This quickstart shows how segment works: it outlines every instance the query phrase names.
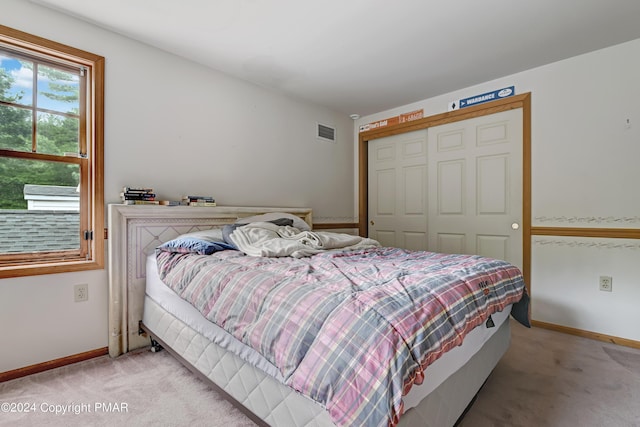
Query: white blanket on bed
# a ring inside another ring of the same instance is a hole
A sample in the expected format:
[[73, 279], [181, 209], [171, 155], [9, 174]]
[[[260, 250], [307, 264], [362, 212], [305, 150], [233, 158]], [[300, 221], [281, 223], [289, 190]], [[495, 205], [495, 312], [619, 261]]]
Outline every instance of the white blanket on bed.
[[309, 256], [328, 250], [341, 249], [361, 249], [381, 246], [376, 240], [342, 233], [326, 232], [302, 231], [294, 227], [288, 226], [279, 226], [269, 222], [255, 222], [236, 228], [230, 236], [233, 242], [239, 250], [251, 256], [276, 257], [288, 256], [298, 258]]

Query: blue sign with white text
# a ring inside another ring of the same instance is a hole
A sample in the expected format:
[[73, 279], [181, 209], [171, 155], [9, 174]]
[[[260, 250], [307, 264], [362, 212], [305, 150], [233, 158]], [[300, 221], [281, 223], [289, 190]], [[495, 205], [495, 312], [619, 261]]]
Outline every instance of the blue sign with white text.
[[515, 94], [515, 86], [512, 86], [505, 88], [463, 99], [459, 100], [459, 108], [463, 108], [507, 97], [511, 96]]

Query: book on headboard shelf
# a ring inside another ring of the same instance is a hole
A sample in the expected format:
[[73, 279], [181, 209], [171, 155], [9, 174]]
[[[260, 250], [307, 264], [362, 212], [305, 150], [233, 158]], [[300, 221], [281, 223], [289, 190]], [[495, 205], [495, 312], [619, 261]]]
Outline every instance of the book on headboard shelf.
[[124, 192], [119, 194], [123, 200], [154, 200], [157, 194], [153, 193], [136, 193]]
[[159, 204], [156, 199], [156, 195], [153, 188], [143, 187], [131, 187], [125, 186], [120, 194], [121, 199], [123, 203], [128, 205], [145, 204]]
[[153, 188], [145, 187], [130, 187], [126, 186], [124, 187], [123, 188], [123, 192], [126, 193], [153, 193], [154, 189]]
[[159, 205], [160, 203], [159, 201], [153, 200], [125, 200], [124, 199], [123, 204], [128, 205]]
[[217, 202], [189, 202], [189, 206], [200, 207], [212, 207], [217, 206], [216, 203]]
[[188, 196], [183, 196], [182, 201], [185, 204], [189, 206], [203, 207], [212, 206], [216, 206], [215, 200], [212, 196], [192, 195], [186, 195]]

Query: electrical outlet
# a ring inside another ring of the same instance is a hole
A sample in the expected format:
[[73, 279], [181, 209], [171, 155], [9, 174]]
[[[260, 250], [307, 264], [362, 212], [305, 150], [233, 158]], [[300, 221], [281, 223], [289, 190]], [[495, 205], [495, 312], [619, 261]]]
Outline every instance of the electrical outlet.
[[88, 284], [80, 284], [74, 286], [74, 301], [77, 302], [87, 301], [88, 299]]
[[601, 291], [612, 292], [612, 277], [608, 276], [600, 276], [599, 281], [599, 290]]

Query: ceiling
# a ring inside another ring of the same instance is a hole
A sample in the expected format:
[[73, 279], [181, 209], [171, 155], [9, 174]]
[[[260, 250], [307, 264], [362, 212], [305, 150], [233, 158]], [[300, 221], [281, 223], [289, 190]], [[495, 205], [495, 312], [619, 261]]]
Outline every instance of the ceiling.
[[234, 76], [348, 114], [367, 115], [428, 98], [591, 51], [640, 38], [640, 0], [399, 0], [324, 0], [316, 2], [300, 0], [115, 0], [103, 1], [71, 0], [31, 0]]

